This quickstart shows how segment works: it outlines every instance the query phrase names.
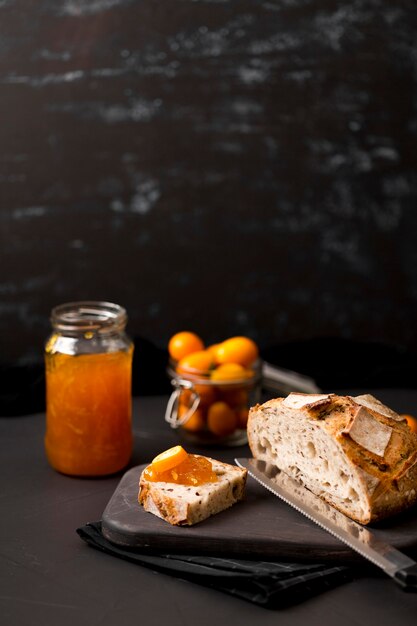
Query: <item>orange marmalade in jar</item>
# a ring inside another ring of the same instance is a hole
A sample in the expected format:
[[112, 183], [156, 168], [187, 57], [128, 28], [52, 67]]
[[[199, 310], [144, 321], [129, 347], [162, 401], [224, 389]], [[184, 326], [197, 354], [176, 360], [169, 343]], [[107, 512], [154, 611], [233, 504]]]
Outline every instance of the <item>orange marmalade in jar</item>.
[[125, 333], [127, 318], [125, 309], [113, 303], [88, 301], [63, 304], [54, 308], [51, 315], [53, 331], [45, 346], [46, 384], [46, 423], [45, 446], [47, 458], [52, 467], [62, 473], [75, 476], [101, 476], [114, 473], [124, 468], [130, 460], [132, 449], [131, 400], [131, 379], [133, 344]]

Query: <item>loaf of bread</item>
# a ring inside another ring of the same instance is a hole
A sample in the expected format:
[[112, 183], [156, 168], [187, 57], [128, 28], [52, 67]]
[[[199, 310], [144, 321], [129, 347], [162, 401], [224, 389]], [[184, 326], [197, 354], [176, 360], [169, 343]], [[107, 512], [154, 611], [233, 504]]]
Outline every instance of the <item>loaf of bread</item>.
[[417, 502], [417, 435], [410, 430], [405, 419], [370, 395], [363, 395], [354, 397], [331, 394], [310, 394], [292, 393], [285, 398], [277, 398], [252, 408], [249, 413], [248, 426], [248, 438], [253, 457], [275, 465], [333, 506], [351, 518], [363, 524], [367, 524], [401, 512]]
[[209, 482], [196, 486], [165, 482], [153, 482], [146, 479], [143, 472], [140, 478], [138, 500], [145, 510], [159, 517], [173, 525], [193, 525], [228, 508], [243, 498], [247, 475], [247, 470], [209, 458], [218, 480], [214, 482]]

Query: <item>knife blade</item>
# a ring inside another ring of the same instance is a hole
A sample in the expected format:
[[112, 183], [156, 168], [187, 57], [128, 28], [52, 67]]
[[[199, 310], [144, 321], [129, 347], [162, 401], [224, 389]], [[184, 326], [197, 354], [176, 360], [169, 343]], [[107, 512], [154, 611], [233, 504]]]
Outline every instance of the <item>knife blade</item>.
[[409, 591], [417, 591], [417, 563], [399, 550], [379, 539], [369, 529], [354, 521], [327, 503], [303, 486], [297, 481], [275, 466], [253, 458], [236, 458], [235, 462], [239, 466], [247, 469], [249, 475], [267, 489], [354, 550], [380, 568], [389, 576], [395, 580], [402, 589]]

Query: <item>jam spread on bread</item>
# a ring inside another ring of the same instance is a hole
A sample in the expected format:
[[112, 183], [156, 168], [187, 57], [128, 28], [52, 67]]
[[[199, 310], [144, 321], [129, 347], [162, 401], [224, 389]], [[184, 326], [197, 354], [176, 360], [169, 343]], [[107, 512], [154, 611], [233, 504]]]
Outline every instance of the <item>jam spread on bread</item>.
[[[154, 460], [144, 471], [144, 478], [151, 482], [164, 482], [195, 486], [218, 481], [217, 475], [213, 470], [211, 461], [204, 457], [192, 454], [185, 453], [184, 449], [179, 446], [178, 446], [158, 455]], [[162, 457], [163, 463], [160, 462]]]

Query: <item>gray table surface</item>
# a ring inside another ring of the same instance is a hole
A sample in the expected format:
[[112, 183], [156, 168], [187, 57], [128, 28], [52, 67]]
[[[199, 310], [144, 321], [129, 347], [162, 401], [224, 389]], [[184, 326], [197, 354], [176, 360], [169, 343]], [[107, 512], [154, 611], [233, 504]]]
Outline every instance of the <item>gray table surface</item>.
[[[98, 520], [122, 475], [95, 480], [71, 478], [58, 474], [48, 466], [43, 450], [44, 414], [0, 419], [0, 623], [9, 626], [42, 625], [112, 626], [149, 625], [167, 623], [171, 626], [210, 626], [219, 622], [243, 626], [255, 623], [301, 625], [309, 624], [368, 625], [371, 621], [379, 626], [414, 626], [417, 622], [417, 594], [404, 593], [389, 579], [376, 572], [368, 574], [296, 606], [279, 610], [267, 610], [207, 588], [152, 571], [91, 549], [79, 539], [74, 529], [87, 522]], [[131, 466], [146, 462], [162, 450], [178, 442], [177, 436], [163, 421], [166, 397], [144, 397], [134, 399], [134, 428], [135, 444]], [[375, 394], [398, 411], [417, 413], [417, 391], [399, 390], [384, 390]], [[216, 456], [231, 462], [238, 450], [240, 457], [249, 452], [243, 448], [219, 451]]]

